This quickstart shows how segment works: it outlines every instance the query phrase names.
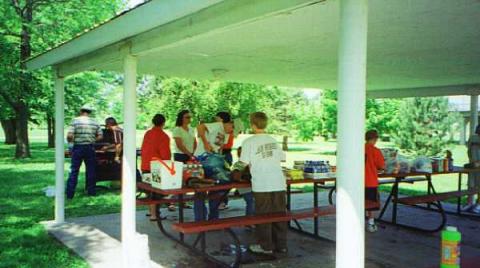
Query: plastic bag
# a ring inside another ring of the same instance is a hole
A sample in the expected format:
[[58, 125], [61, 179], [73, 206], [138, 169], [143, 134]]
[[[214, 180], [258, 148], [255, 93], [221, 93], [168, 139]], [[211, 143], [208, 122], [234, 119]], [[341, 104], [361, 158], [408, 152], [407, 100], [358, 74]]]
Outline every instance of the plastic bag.
[[230, 171], [226, 168], [224, 156], [219, 154], [213, 153], [205, 153], [197, 157], [197, 159], [203, 166], [205, 177], [207, 178], [216, 180], [218, 184], [231, 183], [230, 176], [231, 178]]
[[432, 172], [432, 163], [430, 158], [424, 156], [420, 156], [415, 159], [412, 164], [414, 171], [419, 172], [433, 173]]
[[385, 161], [385, 173], [388, 174], [395, 174], [399, 172], [400, 167], [400, 163], [399, 163], [397, 158], [398, 150], [391, 148], [382, 148], [381, 151]]
[[397, 161], [399, 165], [399, 173], [409, 173], [411, 170], [412, 164], [411, 160], [410, 160], [406, 157], [402, 155], [398, 154], [397, 157]]

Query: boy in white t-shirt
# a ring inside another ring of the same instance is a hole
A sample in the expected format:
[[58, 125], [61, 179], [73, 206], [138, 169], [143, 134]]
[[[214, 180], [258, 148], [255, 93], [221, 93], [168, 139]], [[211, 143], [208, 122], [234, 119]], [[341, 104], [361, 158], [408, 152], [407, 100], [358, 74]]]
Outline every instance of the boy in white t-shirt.
[[[249, 165], [252, 178], [251, 180], [255, 203], [255, 214], [264, 214], [286, 212], [286, 180], [283, 174], [280, 163], [285, 160], [285, 153], [283, 152], [275, 139], [265, 133], [268, 119], [265, 113], [261, 112], [257, 112], [250, 115], [250, 122], [255, 135], [245, 140], [242, 145], [242, 153], [239, 161]], [[277, 223], [263, 224], [256, 226], [256, 236], [258, 244], [251, 245], [249, 248], [253, 253], [271, 254], [275, 251], [281, 253], [287, 253], [287, 222], [279, 222]]]

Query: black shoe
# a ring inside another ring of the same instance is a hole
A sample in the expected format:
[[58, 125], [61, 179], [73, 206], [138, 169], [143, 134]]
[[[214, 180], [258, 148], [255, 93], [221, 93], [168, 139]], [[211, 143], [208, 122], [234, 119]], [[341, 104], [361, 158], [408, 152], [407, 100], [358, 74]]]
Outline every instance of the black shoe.
[[92, 197], [96, 196], [96, 193], [88, 193], [88, 196], [92, 196]]

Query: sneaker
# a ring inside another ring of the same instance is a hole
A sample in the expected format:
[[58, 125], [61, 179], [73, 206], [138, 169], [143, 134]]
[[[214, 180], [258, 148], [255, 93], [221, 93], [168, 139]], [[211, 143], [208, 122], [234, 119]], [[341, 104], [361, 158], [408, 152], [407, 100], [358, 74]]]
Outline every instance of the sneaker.
[[367, 228], [366, 228], [369, 233], [373, 233], [377, 231], [378, 229], [377, 225], [375, 224], [367, 224]]
[[474, 205], [472, 204], [468, 204], [464, 206], [461, 208], [462, 213], [463, 212], [466, 212], [471, 211], [474, 207]]
[[253, 253], [258, 254], [273, 254], [273, 251], [271, 250], [264, 250], [260, 245], [256, 244], [249, 246], [249, 250]]
[[480, 214], [480, 204], [478, 204], [474, 206], [471, 210], [471, 212], [476, 214]]
[[226, 203], [221, 203], [218, 208], [220, 210], [225, 210], [229, 208], [228, 205], [224, 204]]

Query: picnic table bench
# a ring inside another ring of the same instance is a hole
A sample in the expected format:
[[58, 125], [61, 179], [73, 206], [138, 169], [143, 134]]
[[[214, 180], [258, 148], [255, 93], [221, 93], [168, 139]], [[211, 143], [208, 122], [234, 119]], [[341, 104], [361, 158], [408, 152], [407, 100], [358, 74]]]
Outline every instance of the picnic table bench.
[[[171, 198], [164, 198], [157, 200], [146, 198], [137, 200], [137, 205], [157, 205], [156, 214], [157, 224], [162, 234], [175, 241], [215, 263], [225, 266], [238, 266], [241, 260], [240, 241], [231, 228], [267, 223], [280, 222], [294, 222], [296, 226], [289, 225], [290, 229], [313, 237], [317, 239], [331, 241], [318, 235], [318, 218], [324, 216], [335, 214], [335, 207], [330, 205], [324, 206], [318, 206], [318, 189], [317, 184], [321, 184], [332, 180], [332, 178], [322, 180], [306, 179], [303, 180], [287, 181], [287, 211], [284, 213], [274, 213], [261, 215], [247, 216], [241, 216], [204, 221], [194, 222], [184, 222], [184, 213], [183, 204], [196, 198], [205, 198], [206, 195], [198, 195], [196, 194], [217, 191], [227, 191], [219, 198], [224, 198], [228, 194], [228, 190], [235, 188], [246, 188], [251, 187], [250, 182], [236, 182], [228, 184], [197, 188], [190, 188], [186, 187], [179, 189], [165, 190], [154, 188], [150, 185], [142, 182], [137, 182], [137, 188], [141, 191], [159, 194], [163, 196], [175, 195], [177, 197]], [[205, 250], [206, 246], [205, 237], [207, 232], [223, 230], [231, 237], [236, 249], [236, 255], [233, 263], [227, 263], [220, 261], [215, 257], [208, 254]], [[306, 183], [314, 185], [314, 198], [313, 207], [296, 210], [291, 210], [291, 185], [296, 184], [304, 184]], [[171, 225], [172, 229], [178, 232], [178, 237], [166, 229], [164, 223], [165, 219], [160, 213], [158, 206], [170, 203], [179, 203], [178, 216], [178, 222]], [[313, 219], [315, 223], [313, 233], [305, 231], [298, 220]], [[186, 243], [185, 235], [192, 235], [197, 234], [194, 242], [190, 244]], [[185, 194], [195, 194], [190, 198], [186, 198]]]

